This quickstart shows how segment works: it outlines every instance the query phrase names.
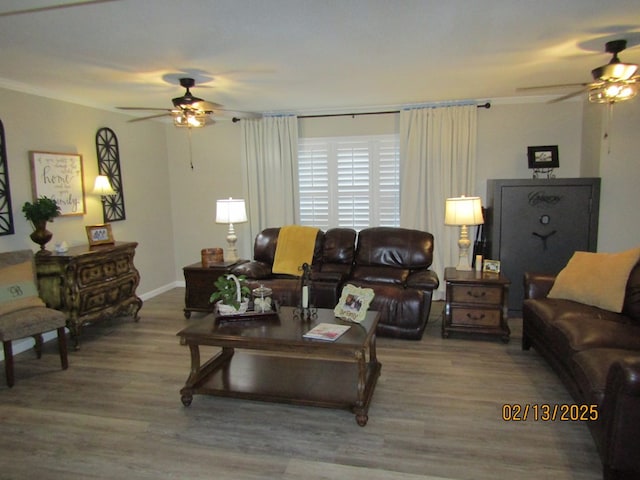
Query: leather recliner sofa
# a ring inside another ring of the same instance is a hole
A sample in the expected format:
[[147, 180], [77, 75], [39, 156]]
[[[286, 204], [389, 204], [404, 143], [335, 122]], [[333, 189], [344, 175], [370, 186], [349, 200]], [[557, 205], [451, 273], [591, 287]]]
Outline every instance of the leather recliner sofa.
[[[375, 227], [362, 230], [358, 235], [354, 229], [336, 228], [317, 233], [310, 278], [310, 302], [315, 307], [333, 309], [338, 302], [344, 285], [348, 283], [360, 287], [374, 289], [375, 297], [369, 309], [381, 311], [377, 334], [406, 339], [421, 339], [431, 308], [432, 292], [439, 287], [438, 275], [429, 269], [432, 262], [433, 248], [433, 237], [430, 233], [410, 229], [386, 227]], [[251, 288], [263, 285], [272, 289], [274, 300], [281, 304], [294, 306], [300, 304], [300, 278], [292, 275], [274, 274], [272, 270], [280, 227], [265, 229], [257, 235], [254, 244], [253, 260], [239, 265], [233, 269], [233, 274], [246, 276]]]
[[[527, 350], [532, 346], [542, 355], [560, 376], [576, 403], [569, 416], [576, 415], [587, 424], [593, 437], [603, 465], [603, 479], [640, 479], [640, 360], [640, 262], [631, 271], [626, 287], [624, 304], [621, 314], [569, 300], [547, 297], [556, 277], [546, 274], [524, 273], [525, 299], [523, 305], [523, 328], [522, 349]], [[596, 406], [596, 413], [590, 410], [592, 405]]]

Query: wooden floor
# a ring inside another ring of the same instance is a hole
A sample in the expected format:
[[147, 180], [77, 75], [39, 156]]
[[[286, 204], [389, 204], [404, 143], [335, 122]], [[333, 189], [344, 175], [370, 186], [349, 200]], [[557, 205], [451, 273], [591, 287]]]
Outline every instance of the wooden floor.
[[145, 302], [139, 323], [124, 318], [86, 328], [79, 351], [70, 351], [69, 370], [61, 371], [55, 341], [46, 343], [43, 357], [38, 361], [31, 350], [16, 357], [16, 385], [9, 390], [0, 376], [0, 479], [182, 479], [283, 479], [290, 480], [349, 479], [378, 480], [459, 479], [478, 480], [513, 479], [594, 480], [602, 477], [595, 447], [585, 424], [565, 422], [509, 422], [502, 419], [502, 404], [551, 404], [572, 402], [570, 396], [537, 352], [520, 350], [521, 320], [511, 319], [512, 339], [508, 346], [494, 339], [441, 338], [439, 311], [433, 314], [422, 342], [378, 338], [378, 356], [383, 368], [373, 399], [366, 428], [358, 427], [352, 414], [347, 411], [198, 396], [189, 408], [181, 404], [179, 392], [190, 370], [188, 347], [181, 346], [175, 334], [189, 322], [198, 321], [198, 313], [186, 321], [182, 314], [184, 289], [175, 289]]

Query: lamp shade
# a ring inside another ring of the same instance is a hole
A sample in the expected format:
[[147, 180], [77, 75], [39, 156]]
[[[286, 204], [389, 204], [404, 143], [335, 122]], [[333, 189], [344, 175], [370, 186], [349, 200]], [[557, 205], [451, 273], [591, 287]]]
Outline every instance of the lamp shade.
[[221, 199], [216, 201], [216, 223], [222, 223], [229, 224], [246, 222], [247, 220], [245, 201], [242, 199], [234, 199], [230, 197], [229, 199]]
[[110, 183], [109, 178], [105, 175], [98, 175], [95, 180], [93, 191], [92, 193], [96, 195], [106, 196], [109, 195], [116, 195], [117, 192], [113, 189]]
[[470, 197], [460, 196], [462, 197], [447, 198], [445, 205], [445, 225], [478, 225], [484, 223], [482, 212], [481, 197]]

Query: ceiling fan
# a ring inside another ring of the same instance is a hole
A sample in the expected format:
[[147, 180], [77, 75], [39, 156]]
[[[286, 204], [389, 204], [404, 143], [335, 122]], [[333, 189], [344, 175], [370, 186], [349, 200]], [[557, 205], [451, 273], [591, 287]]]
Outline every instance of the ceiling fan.
[[[118, 109], [129, 110], [162, 111], [162, 113], [132, 119], [128, 122], [134, 122], [167, 116], [171, 116], [176, 127], [199, 128], [214, 123], [213, 115], [218, 112], [229, 112], [217, 103], [206, 101], [193, 95], [190, 90], [195, 86], [195, 82], [193, 78], [180, 78], [179, 81], [181, 86], [186, 89], [184, 95], [172, 99], [173, 108], [135, 107], [117, 107]], [[231, 113], [241, 115], [250, 118], [260, 116], [253, 113], [236, 111]], [[231, 119], [235, 122], [240, 119], [236, 116]]]
[[606, 103], [611, 104], [633, 98], [637, 93], [639, 76], [637, 64], [628, 64], [620, 61], [618, 54], [627, 48], [627, 40], [621, 39], [605, 43], [605, 52], [613, 54], [609, 63], [596, 68], [591, 71], [593, 79], [591, 83], [577, 83], [517, 88], [518, 92], [527, 90], [569, 87], [582, 87], [582, 88], [552, 100], [548, 103], [559, 102], [587, 92], [589, 101], [593, 103]]

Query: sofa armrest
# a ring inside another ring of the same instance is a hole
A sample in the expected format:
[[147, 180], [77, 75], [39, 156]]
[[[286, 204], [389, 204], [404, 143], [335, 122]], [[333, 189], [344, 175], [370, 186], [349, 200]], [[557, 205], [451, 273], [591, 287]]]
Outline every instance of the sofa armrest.
[[551, 289], [555, 280], [555, 275], [551, 274], [532, 272], [525, 272], [523, 280], [524, 284], [524, 291], [525, 299], [538, 299], [545, 298]]
[[237, 266], [232, 269], [232, 273], [236, 275], [243, 275], [250, 279], [261, 279], [270, 278], [272, 275], [271, 266], [266, 263], [258, 261], [250, 261]]
[[437, 289], [439, 285], [439, 279], [437, 275], [434, 271], [430, 270], [420, 270], [413, 272], [407, 277], [406, 284], [408, 288], [412, 288], [422, 290], [431, 291]]
[[613, 363], [608, 372], [603, 403], [600, 407], [600, 421], [602, 422], [603, 442], [602, 448], [604, 466], [614, 470], [625, 470], [640, 471], [640, 456], [636, 455], [640, 448], [640, 438], [637, 433], [640, 429], [640, 352], [637, 357], [625, 358]]

